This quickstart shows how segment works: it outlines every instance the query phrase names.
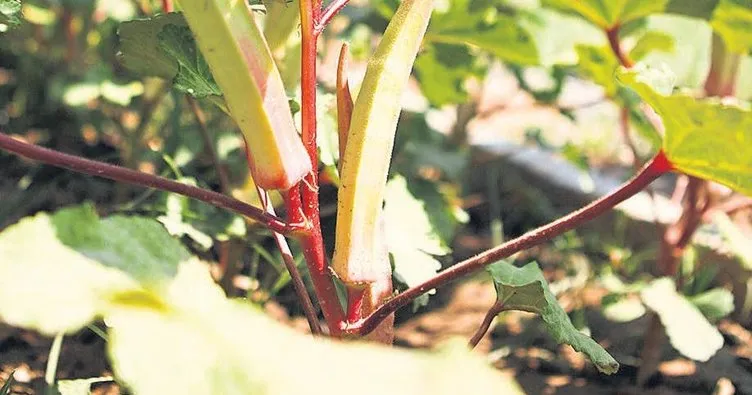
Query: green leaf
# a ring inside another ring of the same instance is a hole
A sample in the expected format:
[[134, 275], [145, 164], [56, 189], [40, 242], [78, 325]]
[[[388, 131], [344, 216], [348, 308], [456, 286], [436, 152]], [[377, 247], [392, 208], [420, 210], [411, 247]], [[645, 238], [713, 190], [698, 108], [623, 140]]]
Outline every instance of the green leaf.
[[669, 0], [656, 0], [652, 1], [636, 0], [579, 0], [575, 1], [565, 0], [542, 0], [543, 5], [563, 11], [576, 13], [597, 26], [606, 29], [642, 18], [651, 14], [660, 13], [664, 11]]
[[[0, 233], [0, 303], [0, 317], [11, 324], [34, 328], [46, 334], [75, 331], [116, 304], [159, 307], [153, 292], [158, 290], [176, 273], [178, 265], [190, 257], [186, 250], [175, 240], [170, 237], [159, 223], [147, 218], [114, 216], [100, 221], [90, 205], [59, 210], [55, 215], [42, 214], [24, 219]], [[49, 300], [39, 304], [38, 299]]]
[[444, 243], [431, 222], [424, 203], [416, 198], [409, 190], [406, 179], [401, 176], [396, 176], [387, 183], [383, 213], [386, 229], [388, 251], [391, 255], [394, 266], [394, 274], [397, 279], [408, 286], [414, 286], [434, 276], [441, 267], [441, 263], [433, 257], [447, 255], [451, 251]]
[[729, 290], [722, 288], [715, 288], [689, 298], [689, 300], [694, 306], [698, 308], [705, 317], [712, 322], [715, 322], [731, 314], [734, 310], [734, 299], [732, 294]]
[[446, 3], [446, 8], [437, 7], [425, 39], [433, 43], [456, 44], [470, 45], [491, 53], [503, 61], [522, 64], [538, 64], [538, 52], [531, 34], [521, 26], [515, 18], [495, 12], [495, 8], [492, 2], [480, 2], [468, 0], [454, 0]]
[[729, 52], [746, 54], [752, 52], [752, 1], [748, 0], [720, 0], [713, 13], [710, 23], [715, 31], [724, 41]]
[[700, 310], [682, 295], [677, 293], [674, 281], [669, 278], [661, 278], [655, 280], [643, 289], [640, 294], [643, 303], [658, 315], [674, 348], [686, 357], [699, 361], [706, 361], [716, 353], [723, 345], [723, 338], [716, 328], [709, 323]]
[[629, 53], [630, 58], [635, 61], [640, 61], [651, 52], [655, 51], [669, 53], [675, 51], [675, 41], [673, 37], [665, 32], [655, 31], [651, 30], [642, 35]]
[[166, 232], [162, 225], [152, 219], [139, 217], [112, 216], [100, 220], [90, 205], [66, 209], [54, 213], [51, 219], [58, 239], [62, 244], [103, 265], [127, 273], [142, 284], [159, 284], [173, 277], [180, 262], [187, 260], [191, 256], [186, 249]]
[[606, 318], [612, 321], [622, 323], [632, 321], [644, 315], [646, 311], [645, 307], [639, 300], [626, 297], [619, 297], [616, 301], [609, 303], [603, 302], [603, 313]]
[[120, 61], [126, 68], [139, 75], [146, 76], [154, 76], [171, 80], [177, 75], [179, 66], [175, 59], [166, 55], [162, 49], [158, 37], [164, 27], [169, 25], [186, 27], [187, 24], [181, 13], [171, 13], [154, 16], [148, 19], [139, 19], [121, 23], [118, 30], [120, 42], [118, 57]]
[[618, 369], [619, 365], [612, 356], [593, 340], [576, 329], [567, 315], [559, 305], [555, 297], [551, 292], [541, 270], [534, 261], [519, 269], [506, 261], [500, 261], [487, 268], [494, 282], [496, 288], [498, 300], [504, 304], [504, 310], [520, 310], [539, 314], [542, 318], [548, 331], [557, 342], [571, 345], [575, 350], [585, 353], [600, 371], [607, 374], [615, 373]]
[[164, 26], [158, 35], [159, 47], [164, 53], [178, 64], [178, 71], [173, 81], [174, 87], [181, 91], [192, 95], [197, 98], [201, 98], [213, 95], [220, 96], [222, 93], [213, 78], [209, 67], [197, 46], [189, 27], [169, 24]]
[[0, 387], [0, 395], [9, 395], [10, 393], [11, 386], [15, 383], [14, 375], [15, 371], [13, 371], [9, 376], [8, 380], [4, 383], [2, 387]]
[[464, 85], [469, 77], [477, 75], [473, 67], [476, 57], [472, 56], [467, 46], [461, 45], [437, 43], [427, 46], [418, 57], [415, 64], [415, 72], [423, 94], [435, 108], [448, 104], [464, 103], [468, 98]]
[[670, 94], [672, 76], [664, 70], [639, 66], [629, 70], [621, 69], [617, 72], [618, 79], [625, 85], [637, 92], [663, 119], [665, 130], [663, 150], [676, 169], [691, 175], [715, 181], [748, 195], [752, 195], [752, 115], [748, 109], [722, 103], [714, 98], [698, 100], [694, 97], [682, 94]]
[[614, 77], [616, 70], [619, 66], [619, 61], [613, 54], [609, 47], [599, 47], [588, 45], [576, 45], [576, 50], [579, 60], [577, 64], [577, 71], [583, 76], [604, 88], [606, 95], [613, 98], [617, 93], [619, 87]]
[[[330, 394], [351, 394], [353, 388], [367, 381], [369, 386], [359, 391], [364, 394], [455, 394], [467, 389], [473, 393], [490, 393], [501, 387], [515, 395], [522, 393], [517, 384], [468, 351], [464, 343], [433, 353], [403, 351], [366, 344], [333, 342], [300, 334], [270, 319], [258, 308], [243, 301], [228, 300], [212, 279], [206, 266], [192, 258], [180, 263], [174, 276], [149, 293], [153, 303], [128, 303], [140, 288], [128, 273], [93, 260], [66, 246], [57, 239], [53, 219], [67, 224], [78, 219], [80, 228], [96, 225], [96, 217], [86, 207], [64, 211], [64, 218], [42, 214], [24, 220], [0, 233], [0, 317], [9, 323], [49, 333], [59, 329], [76, 330], [99, 314], [108, 326], [108, 351], [115, 374], [135, 395], [182, 394], [296, 394], [309, 392], [311, 388], [327, 388]], [[68, 226], [60, 231], [77, 231], [71, 238], [80, 247], [92, 245], [90, 232]], [[146, 224], [143, 237], [137, 239], [143, 250], [152, 251], [147, 237], [158, 238], [167, 235], [163, 229], [160, 236]], [[83, 394], [92, 380], [62, 383]], [[289, 360], [309, 367], [290, 377]], [[435, 372], [450, 371], [454, 374], [437, 376]], [[87, 314], [74, 314], [82, 310]]]
[[539, 64], [548, 67], [556, 65], [576, 65], [578, 59], [575, 48], [578, 44], [585, 45], [602, 46], [608, 44], [605, 34], [596, 27], [580, 18], [547, 8], [536, 8], [517, 17], [519, 24], [532, 35], [538, 51]]
[[71, 380], [61, 380], [57, 382], [56, 387], [60, 395], [91, 395], [91, 385], [97, 383], [113, 381], [113, 379], [108, 377], [96, 377], [92, 378]]
[[4, 25], [4, 29], [0, 28], [0, 32], [1, 31], [5, 31], [10, 27], [14, 27], [20, 25], [22, 21], [21, 17], [22, 5], [21, 0], [0, 0], [0, 27]]
[[712, 218], [713, 222], [717, 227], [727, 246], [747, 270], [752, 270], [752, 244], [750, 244], [748, 236], [744, 234], [742, 230], [734, 224], [727, 214], [718, 211]]
[[[13, 325], [32, 328], [49, 335], [75, 331], [102, 313], [117, 295], [137, 294], [140, 288], [128, 274], [114, 268], [105, 266], [71, 248], [59, 240], [54, 217], [46, 213], [23, 219], [0, 234], [0, 318]], [[91, 216], [80, 209], [61, 212], [62, 216], [74, 221], [72, 213], [79, 211], [82, 226], [71, 226], [70, 230], [86, 233], [85, 227], [91, 225]]]

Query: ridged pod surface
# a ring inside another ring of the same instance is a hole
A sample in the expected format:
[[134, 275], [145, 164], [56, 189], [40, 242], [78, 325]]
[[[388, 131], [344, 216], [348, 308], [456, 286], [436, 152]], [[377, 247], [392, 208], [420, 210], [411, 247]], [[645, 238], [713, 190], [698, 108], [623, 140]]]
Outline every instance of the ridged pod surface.
[[383, 246], [383, 232], [380, 222], [384, 194], [398, 119], [401, 109], [401, 96], [405, 89], [433, 9], [433, 0], [403, 0], [391, 20], [379, 45], [369, 61], [365, 77], [354, 105], [341, 172], [341, 186], [339, 190], [335, 251], [332, 265], [339, 278], [349, 284], [374, 282], [390, 275], [391, 268]]
[[184, 15], [213, 74], [223, 93], [231, 115], [238, 125], [246, 141], [251, 160], [250, 164], [252, 175], [257, 184], [265, 189], [289, 189], [311, 171], [311, 163], [295, 128], [282, 81], [267, 44], [245, 0], [181, 0], [180, 4]]

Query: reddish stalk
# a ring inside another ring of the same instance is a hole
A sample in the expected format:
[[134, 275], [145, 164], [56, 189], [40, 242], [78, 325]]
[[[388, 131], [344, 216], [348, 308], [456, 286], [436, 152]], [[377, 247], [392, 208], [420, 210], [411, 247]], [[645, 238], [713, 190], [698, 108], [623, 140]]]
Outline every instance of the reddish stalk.
[[314, 29], [321, 11], [321, 0], [300, 0], [301, 26], [301, 100], [302, 140], [311, 161], [313, 171], [306, 176], [302, 182], [288, 193], [288, 210], [293, 213], [301, 210], [310, 227], [309, 232], [300, 235], [300, 240], [314, 287], [331, 335], [339, 337], [341, 324], [345, 318], [337, 296], [325, 253], [320, 223], [318, 191], [318, 160], [316, 140], [316, 78], [317, 34]]
[[476, 347], [488, 331], [495, 317], [504, 310], [504, 303], [497, 300], [494, 304], [488, 311], [485, 316], [481, 324], [474, 335], [469, 341], [469, 346], [471, 349]]
[[413, 287], [389, 300], [364, 319], [358, 322], [349, 322], [342, 329], [349, 334], [360, 336], [368, 333], [377, 327], [380, 322], [398, 309], [406, 305], [415, 298], [430, 290], [447, 284], [463, 276], [478, 271], [491, 264], [518, 252], [540, 244], [595, 218], [608, 211], [623, 201], [638, 193], [660, 176], [672, 170], [672, 166], [663, 152], [660, 152], [635, 176], [615, 191], [555, 221], [531, 231], [521, 236], [457, 264], [423, 283]]
[[[317, 315], [316, 310], [308, 293], [305, 284], [295, 263], [291, 250], [287, 241], [283, 235], [277, 232], [273, 232], [273, 236], [276, 244], [282, 256], [284, 264], [290, 275], [292, 284], [294, 289], [303, 309], [310, 328], [313, 335], [322, 335], [322, 330]], [[260, 187], [256, 186], [257, 193], [265, 211], [271, 215], [275, 215], [275, 210], [268, 193]]]
[[344, 159], [351, 120], [354, 103], [351, 95], [347, 73], [349, 66], [349, 47], [347, 43], [343, 43], [340, 52], [338, 61], [336, 81], [337, 114], [338, 122], [338, 138], [339, 164], [339, 170], [341, 171], [342, 164]]
[[323, 30], [331, 21], [347, 4], [350, 0], [333, 0], [324, 10], [314, 28], [314, 34], [316, 35], [320, 34]]
[[165, 13], [173, 12], [174, 10], [173, 0], [162, 0], [162, 8]]
[[611, 48], [614, 54], [618, 59], [621, 65], [627, 68], [630, 68], [634, 66], [634, 62], [624, 53], [621, 47], [619, 37], [620, 25], [615, 25], [605, 31], [607, 37]]
[[205, 147], [209, 154], [219, 181], [221, 192], [227, 195], [231, 194], [229, 178], [225, 170], [222, 166], [208, 130], [205, 113], [201, 109], [196, 99], [189, 95], [186, 95], [186, 99], [199, 127], [199, 128]]
[[299, 226], [289, 224], [276, 216], [270, 215], [260, 209], [228, 196], [212, 191], [181, 183], [158, 176], [137, 171], [122, 167], [67, 154], [14, 139], [6, 134], [0, 133], [0, 148], [18, 155], [47, 164], [68, 169], [74, 171], [126, 183], [175, 193], [196, 199], [243, 215], [255, 220], [274, 231], [287, 234], [300, 230]]

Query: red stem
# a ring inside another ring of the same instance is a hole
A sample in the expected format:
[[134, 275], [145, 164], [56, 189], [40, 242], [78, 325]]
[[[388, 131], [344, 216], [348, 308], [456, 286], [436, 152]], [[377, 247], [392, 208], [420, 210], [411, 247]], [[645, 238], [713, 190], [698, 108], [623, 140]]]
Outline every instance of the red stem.
[[495, 317], [504, 310], [504, 303], [497, 300], [494, 304], [488, 311], [485, 316], [484, 319], [476, 332], [470, 340], [468, 344], [470, 348], [475, 348], [479, 343], [488, 331]]
[[0, 133], [0, 148], [18, 155], [34, 160], [82, 173], [127, 183], [175, 193], [189, 197], [241, 214], [257, 221], [274, 231], [287, 234], [300, 230], [297, 226], [290, 225], [278, 217], [268, 214], [260, 209], [228, 196], [212, 191], [181, 183], [158, 176], [137, 171], [126, 168], [67, 154], [14, 139], [6, 134]]
[[173, 12], [174, 10], [173, 0], [162, 0], [162, 8], [165, 13]]
[[[311, 277], [321, 308], [332, 335], [339, 336], [341, 324], [345, 316], [338, 299], [325, 253], [320, 223], [318, 191], [318, 160], [316, 138], [316, 77], [317, 35], [314, 28], [319, 19], [321, 0], [300, 0], [301, 26], [301, 112], [302, 140], [310, 159], [313, 169], [296, 188], [291, 189], [288, 209], [293, 213], [301, 210], [310, 227], [309, 232], [300, 235], [300, 240]], [[295, 198], [299, 192], [301, 199]]]
[[619, 37], [620, 25], [615, 25], [605, 31], [611, 48], [614, 54], [618, 59], [621, 65], [627, 68], [630, 68], [634, 66], [634, 62], [624, 53], [621, 47]]
[[[293, 287], [300, 302], [312, 333], [315, 335], [322, 335], [322, 330], [313, 303], [308, 293], [304, 282], [296, 265], [290, 248], [284, 236], [277, 232], [273, 232], [273, 236], [276, 244], [282, 256], [284, 264], [290, 275]], [[256, 188], [260, 201], [268, 214], [275, 215], [275, 210], [268, 193], [257, 185]]]
[[595, 218], [611, 209], [618, 204], [643, 190], [653, 181], [673, 168], [663, 152], [659, 152], [638, 174], [615, 191], [595, 201], [584, 207], [557, 220], [527, 233], [521, 236], [457, 264], [419, 285], [413, 287], [389, 300], [362, 321], [347, 324], [343, 329], [346, 333], [361, 336], [370, 332], [385, 318], [417, 297], [430, 290], [447, 284], [463, 276], [479, 270], [501, 259], [544, 242]]
[[350, 0], [333, 0], [324, 10], [315, 26], [314, 30], [314, 34], [316, 35], [320, 34], [323, 30], [331, 21], [347, 4]]

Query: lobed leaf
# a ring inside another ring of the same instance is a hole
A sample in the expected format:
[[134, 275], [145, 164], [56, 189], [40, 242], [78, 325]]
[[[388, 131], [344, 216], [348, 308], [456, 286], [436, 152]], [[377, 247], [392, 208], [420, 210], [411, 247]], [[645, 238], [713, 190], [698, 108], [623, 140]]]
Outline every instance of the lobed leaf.
[[618, 370], [619, 364], [610, 354], [591, 338], [580, 332], [574, 327], [566, 313], [559, 305], [555, 297], [551, 292], [541, 270], [534, 261], [519, 269], [507, 261], [501, 261], [487, 267], [496, 288], [498, 300], [503, 304], [505, 310], [520, 310], [539, 314], [543, 320], [548, 331], [557, 342], [571, 345], [576, 351], [583, 352], [595, 365], [602, 373], [613, 374]]
[[106, 312], [114, 304], [159, 306], [152, 293], [146, 286], [158, 288], [164, 280], [177, 270], [177, 259], [187, 258], [187, 252], [166, 234], [159, 224], [152, 220], [137, 218], [114, 217], [100, 222], [90, 205], [61, 210], [53, 215], [43, 213], [24, 219], [0, 233], [0, 318], [13, 325], [32, 328], [49, 335], [74, 331]]
[[494, 12], [494, 5], [490, 2], [482, 2], [467, 0], [453, 0], [444, 7], [437, 8], [427, 34], [427, 41], [435, 43], [470, 45], [493, 54], [503, 61], [528, 65], [538, 64], [538, 52], [534, 41], [530, 33], [518, 23], [517, 19], [503, 14]]
[[723, 103], [717, 99], [699, 99], [683, 94], [672, 94], [672, 76], [664, 70], [639, 65], [631, 70], [620, 69], [617, 73], [617, 77], [623, 84], [632, 89], [661, 116], [665, 129], [663, 144], [663, 151], [676, 169], [691, 175], [715, 181], [748, 195], [752, 195], [752, 114], [748, 108]]
[[663, 12], [670, 0], [656, 0], [652, 1], [636, 0], [579, 0], [575, 1], [565, 0], [543, 0], [543, 5], [564, 11], [576, 13], [597, 26], [607, 29], [639, 19], [652, 14]]
[[[123, 254], [119, 237], [114, 237], [112, 257], [103, 253], [91, 232], [67, 226], [78, 220], [79, 228], [101, 225], [110, 219], [98, 220], [89, 207], [66, 209], [55, 215], [41, 214], [24, 220], [0, 233], [0, 317], [12, 324], [51, 333], [61, 329], [72, 331], [80, 328], [96, 316], [102, 316], [108, 327], [108, 352], [116, 376], [135, 395], [192, 394], [298, 394], [310, 392], [311, 388], [326, 388], [328, 393], [346, 395], [358, 386], [360, 394], [455, 394], [465, 390], [474, 393], [492, 393], [502, 387], [508, 394], [523, 394], [516, 383], [491, 367], [481, 358], [470, 353], [464, 343], [433, 353], [399, 350], [368, 344], [333, 342], [300, 334], [270, 319], [258, 308], [243, 301], [229, 300], [211, 278], [206, 266], [191, 257], [179, 263], [172, 277], [164, 278], [160, 286], [144, 291], [153, 282], [138, 283], [135, 279], [143, 269], [134, 261], [114, 269], [109, 261]], [[145, 257], [154, 257], [153, 242], [168, 237], [166, 231], [146, 225], [140, 217], [129, 223], [118, 223], [133, 228], [141, 226], [144, 234], [128, 244], [130, 248], [149, 253]], [[84, 393], [95, 379], [60, 382], [61, 393]], [[64, 244], [57, 237], [63, 231], [75, 231], [69, 241], [83, 252], [93, 245], [98, 260], [92, 259]], [[134, 296], [139, 291], [150, 297], [153, 303], [136, 303], [125, 296]], [[290, 376], [290, 361], [308, 367]], [[182, 251], [163, 254], [168, 262], [171, 255], [182, 256]], [[64, 223], [65, 227], [58, 230], [53, 222]]]
[[658, 315], [674, 348], [686, 357], [699, 361], [706, 361], [716, 353], [723, 345], [723, 338], [716, 328], [710, 324], [700, 311], [688, 300], [684, 296], [677, 293], [674, 281], [669, 278], [661, 278], [655, 280], [643, 289], [640, 294], [643, 303]]
[[206, 61], [197, 48], [190, 29], [186, 26], [169, 24], [164, 26], [157, 35], [161, 52], [176, 62], [179, 67], [173, 81], [174, 87], [180, 91], [190, 94], [195, 97], [200, 98], [214, 95], [220, 97], [222, 93], [213, 78]]
[[118, 59], [126, 68], [137, 74], [145, 76], [155, 76], [171, 80], [177, 75], [179, 66], [176, 60], [166, 55], [160, 45], [159, 35], [165, 26], [188, 27], [181, 13], [170, 13], [155, 16], [151, 18], [134, 20], [121, 23], [118, 29], [119, 43]]
[[409, 79], [411, 69], [426, 30], [433, 7], [433, 0], [407, 0], [402, 2], [390, 22], [379, 45], [369, 61], [365, 77], [354, 105], [347, 145], [341, 167], [341, 186], [339, 190], [335, 248], [332, 266], [342, 281], [372, 282], [384, 277], [391, 270], [381, 254], [381, 212], [398, 118], [401, 111], [400, 99]]

